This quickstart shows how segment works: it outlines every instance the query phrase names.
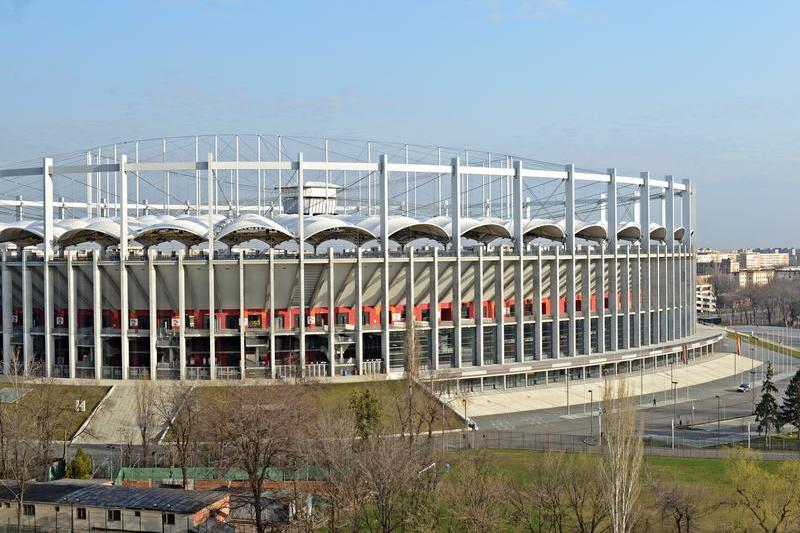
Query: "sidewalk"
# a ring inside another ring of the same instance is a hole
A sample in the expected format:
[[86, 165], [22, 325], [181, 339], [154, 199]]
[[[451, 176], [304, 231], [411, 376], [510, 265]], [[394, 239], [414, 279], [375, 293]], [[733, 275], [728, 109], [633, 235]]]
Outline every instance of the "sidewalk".
[[[476, 417], [546, 409], [571, 405], [580, 405], [592, 401], [596, 403], [602, 400], [603, 379], [595, 379], [587, 382], [582, 380], [549, 385], [541, 388], [528, 388], [517, 391], [493, 393], [466, 396], [469, 417]], [[751, 368], [751, 359], [733, 354], [722, 354], [717, 357], [687, 366], [676, 366], [671, 373], [669, 368], [661, 369], [657, 372], [647, 371], [642, 375], [637, 372], [616, 379], [624, 379], [633, 395], [654, 395], [658, 404], [665, 401], [664, 396], [657, 393], [667, 393], [672, 387], [671, 380], [677, 381], [678, 397], [686, 396], [686, 388], [734, 375], [734, 365], [738, 372]], [[761, 362], [756, 362], [754, 366], [759, 366]]]

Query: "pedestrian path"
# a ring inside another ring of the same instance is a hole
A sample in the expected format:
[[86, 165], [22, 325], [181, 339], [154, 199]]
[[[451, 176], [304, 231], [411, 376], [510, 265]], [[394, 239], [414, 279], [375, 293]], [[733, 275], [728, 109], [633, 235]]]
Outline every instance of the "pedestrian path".
[[[577, 381], [558, 383], [539, 388], [528, 388], [506, 392], [466, 395], [468, 416], [475, 417], [540, 410], [596, 402], [602, 400], [603, 380], [596, 379], [587, 381]], [[656, 405], [660, 405], [671, 393], [675, 380], [678, 397], [689, 397], [691, 387], [721, 379], [761, 365], [759, 361], [753, 361], [749, 358], [733, 354], [721, 354], [713, 358], [685, 366], [677, 366], [671, 372], [669, 368], [654, 372], [634, 373], [614, 379], [624, 379], [633, 395], [653, 395]]]

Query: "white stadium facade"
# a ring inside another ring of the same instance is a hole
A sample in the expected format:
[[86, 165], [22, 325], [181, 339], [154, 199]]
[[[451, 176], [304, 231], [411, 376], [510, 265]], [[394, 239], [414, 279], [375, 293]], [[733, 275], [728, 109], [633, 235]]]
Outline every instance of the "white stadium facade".
[[467, 390], [507, 388], [633, 372], [709, 354], [720, 335], [695, 326], [695, 192], [690, 180], [619, 175], [614, 169], [594, 171], [490, 152], [404, 144], [259, 135], [207, 135], [126, 142], [0, 167], [0, 223], [3, 371], [35, 372], [62, 379], [263, 380], [302, 377], [339, 380], [400, 377], [407, 368], [406, 329], [413, 319], [416, 352], [423, 374]]

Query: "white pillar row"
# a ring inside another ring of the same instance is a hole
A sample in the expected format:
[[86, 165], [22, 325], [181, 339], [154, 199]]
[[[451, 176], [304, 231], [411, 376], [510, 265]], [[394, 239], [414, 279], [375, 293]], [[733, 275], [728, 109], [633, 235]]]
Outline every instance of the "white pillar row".
[[[409, 247], [407, 251], [408, 261], [406, 266], [405, 287], [406, 296], [405, 307], [405, 327], [408, 328], [416, 319], [414, 315], [415, 299], [415, 280], [414, 257], [414, 252], [413, 247]], [[419, 344], [418, 338], [420, 334], [420, 330], [415, 330], [415, 338], [417, 341], [417, 347]], [[410, 353], [410, 347], [406, 346], [406, 353]], [[405, 361], [406, 367], [408, 369], [408, 361]]]
[[379, 171], [380, 175], [380, 185], [379, 189], [380, 195], [380, 229], [382, 260], [381, 267], [381, 347], [384, 369], [384, 373], [388, 374], [390, 370], [389, 350], [390, 346], [389, 329], [390, 320], [389, 297], [389, 229], [388, 225], [389, 217], [389, 186], [388, 155], [383, 154], [380, 159]]
[[207, 224], [208, 228], [207, 253], [208, 299], [209, 325], [209, 380], [216, 380], [215, 340], [216, 326], [215, 300], [214, 257], [214, 221], [213, 217], [214, 211], [214, 199], [216, 176], [216, 170], [214, 166], [214, 154], [210, 152], [207, 155]]
[[642, 306], [645, 312], [645, 318], [642, 324], [642, 334], [644, 338], [644, 345], [651, 344], [652, 307], [651, 304], [651, 252], [650, 229], [651, 218], [650, 209], [650, 181], [649, 172], [641, 172], [640, 177], [644, 182], [640, 189], [640, 208], [641, 212], [640, 217], [640, 221], [642, 229], [642, 249], [643, 254], [640, 258], [640, 262], [643, 261], [641, 269], [642, 287]]
[[484, 367], [484, 337], [483, 333], [484, 319], [484, 250], [482, 245], [478, 249], [478, 259], [474, 266], [475, 281], [473, 285], [474, 287], [475, 317], [475, 345], [477, 366]]
[[618, 333], [619, 297], [618, 270], [618, 262], [617, 258], [618, 248], [617, 230], [618, 224], [617, 171], [613, 168], [608, 169], [609, 179], [607, 196], [608, 202], [608, 216], [607, 231], [609, 247], [611, 254], [609, 259], [608, 288], [610, 319], [610, 327], [611, 351], [617, 350], [619, 345]]
[[630, 246], [626, 244], [625, 249], [625, 254], [622, 260], [622, 267], [620, 271], [621, 284], [622, 314], [623, 319], [622, 327], [623, 337], [618, 346], [622, 349], [627, 349], [631, 348], [630, 337], [631, 330], [630, 325], [631, 321], [630, 290], [631, 285], [630, 280], [630, 268], [631, 264], [630, 255]]
[[687, 179], [682, 181], [685, 188], [682, 197], [682, 224], [685, 230], [683, 240], [685, 259], [685, 278], [684, 282], [685, 292], [684, 307], [685, 327], [682, 333], [685, 337], [693, 332], [693, 315], [696, 305], [693, 294], [695, 283], [695, 279], [692, 275], [692, 260], [691, 262], [692, 250], [693, 228], [694, 222], [692, 217], [691, 198], [692, 183]]
[[275, 299], [274, 295], [275, 289], [274, 248], [270, 247], [268, 254], [269, 263], [268, 266], [268, 288], [269, 292], [268, 301], [269, 338], [270, 374], [270, 379], [275, 379], [276, 375], [276, 339], [275, 330], [276, 326], [275, 319]]
[[514, 297], [515, 305], [514, 320], [516, 324], [515, 329], [514, 341], [516, 357], [516, 362], [521, 362], [525, 360], [524, 345], [524, 267], [524, 256], [523, 193], [524, 183], [522, 174], [523, 170], [523, 161], [515, 160], [514, 165], [513, 188], [513, 208], [514, 252], [515, 256], [514, 267]]
[[357, 251], [355, 278], [355, 301], [356, 315], [355, 342], [356, 368], [358, 374], [363, 375], [363, 273], [362, 248], [358, 246]]
[[182, 381], [186, 379], [186, 304], [185, 269], [184, 264], [185, 254], [185, 250], [179, 250], [177, 256], [178, 280], [178, 301], [179, 323], [179, 379]]
[[[245, 339], [248, 322], [245, 310], [245, 280], [244, 257], [244, 250], [240, 248], [238, 259], [238, 282], [239, 292], [238, 296], [239, 304], [239, 338], [240, 356], [239, 365], [240, 379], [246, 379], [246, 339]], [[238, 186], [238, 175], [237, 177], [237, 188]]]
[[453, 344], [453, 358], [452, 367], [457, 368], [462, 368], [462, 347], [461, 310], [462, 304], [461, 285], [462, 259], [461, 236], [462, 196], [462, 178], [460, 158], [454, 158], [450, 161], [452, 165], [451, 178], [451, 225], [452, 237], [451, 251], [455, 258], [452, 275], [452, 294]]
[[551, 356], [554, 360], [560, 358], [560, 274], [560, 246], [552, 247], [554, 253], [550, 263], [550, 272], [549, 274], [551, 310], [552, 323], [551, 332]]
[[676, 293], [676, 250], [674, 234], [676, 228], [675, 221], [675, 208], [674, 204], [675, 192], [674, 185], [675, 181], [673, 176], [669, 175], [666, 179], [668, 186], [665, 191], [666, 197], [666, 223], [667, 231], [665, 260], [667, 269], [666, 286], [667, 295], [665, 303], [667, 326], [667, 340], [674, 340], [676, 337], [676, 329], [677, 325], [676, 314], [676, 306], [677, 302]]
[[495, 269], [495, 313], [497, 326], [496, 341], [496, 349], [497, 351], [496, 360], [498, 364], [505, 364], [505, 359], [504, 349], [505, 345], [505, 310], [504, 279], [505, 273], [504, 262], [504, 251], [503, 247], [498, 247], [498, 257]]
[[431, 356], [434, 370], [439, 370], [439, 248], [433, 248], [433, 260], [430, 267], [430, 304], [431, 344]]
[[102, 378], [103, 360], [102, 325], [102, 280], [100, 271], [99, 260], [100, 251], [96, 249], [92, 251], [92, 278], [93, 292], [92, 296], [93, 308], [93, 328], [95, 375], [96, 380]]
[[582, 265], [582, 307], [584, 323], [583, 324], [584, 339], [583, 346], [578, 346], [578, 348], [583, 354], [588, 355], [592, 354], [591, 339], [591, 320], [592, 316], [591, 309], [591, 267], [592, 263], [591, 256], [591, 248], [587, 246], [585, 261]]
[[328, 343], [329, 371], [329, 375], [332, 377], [336, 375], [335, 370], [336, 358], [335, 347], [336, 349], [335, 338], [336, 322], [335, 303], [335, 282], [334, 259], [333, 248], [328, 248], [328, 277], [327, 281], [328, 289], [328, 332], [327, 339]]
[[297, 176], [298, 184], [298, 196], [297, 200], [298, 210], [298, 246], [299, 288], [299, 317], [300, 321], [299, 328], [299, 355], [301, 371], [300, 375], [306, 377], [306, 335], [305, 282], [305, 202], [304, 158], [302, 153], [298, 153], [298, 160]]
[[641, 246], [637, 244], [634, 251], [634, 255], [633, 270], [631, 274], [632, 278], [632, 291], [634, 320], [633, 323], [633, 335], [634, 341], [632, 344], [633, 347], [640, 347], [642, 344], [642, 323], [641, 319], [642, 305], [642, 296], [641, 289], [642, 285], [641, 278], [642, 273], [641, 269], [642, 253]]
[[119, 160], [119, 174], [121, 182], [121, 202], [119, 251], [120, 257], [119, 269], [120, 281], [120, 325], [122, 378], [127, 381], [129, 366], [129, 341], [128, 337], [129, 311], [128, 274], [127, 270], [128, 256], [128, 224], [127, 201], [127, 157], [124, 153]]
[[21, 250], [22, 266], [21, 280], [22, 286], [23, 312], [22, 320], [23, 338], [23, 371], [26, 376], [31, 371], [32, 359], [33, 358], [31, 329], [32, 317], [32, 283], [27, 260], [28, 252]]
[[73, 380], [76, 376], [77, 348], [77, 341], [76, 337], [77, 331], [77, 307], [78, 299], [73, 261], [75, 254], [74, 250], [65, 251], [66, 259], [67, 293], [68, 297], [67, 308], [68, 350], [68, 377]]
[[8, 264], [9, 251], [2, 251], [2, 298], [3, 360], [3, 373], [8, 376], [11, 372], [12, 352], [12, 346], [11, 341], [13, 333], [13, 328], [12, 317], [13, 313], [12, 286], [12, 278]]
[[154, 262], [155, 250], [150, 247], [147, 252], [148, 284], [149, 330], [149, 351], [150, 355], [149, 362], [149, 370], [151, 380], [155, 380], [157, 376], [157, 355], [158, 351], [157, 347], [158, 331], [159, 327], [157, 313], [157, 278], [156, 267]]
[[605, 303], [606, 284], [605, 265], [605, 248], [601, 245], [599, 257], [594, 262], [595, 295], [597, 311], [597, 353], [606, 353], [605, 344], [605, 318], [606, 314]]
[[576, 329], [577, 325], [576, 308], [576, 255], [577, 249], [575, 235], [575, 193], [574, 164], [566, 165], [567, 178], [565, 182], [565, 205], [566, 227], [566, 253], [570, 255], [566, 262], [566, 311], [569, 319], [568, 326], [567, 353], [569, 357], [577, 356], [576, 341]]
[[53, 363], [54, 341], [52, 333], [53, 311], [53, 289], [51, 279], [50, 264], [53, 254], [53, 226], [54, 222], [53, 201], [53, 179], [52, 174], [53, 158], [43, 158], [43, 185], [43, 252], [44, 252], [42, 289], [44, 304], [44, 318], [43, 322], [44, 338], [44, 357], [45, 363], [44, 376], [51, 377]]

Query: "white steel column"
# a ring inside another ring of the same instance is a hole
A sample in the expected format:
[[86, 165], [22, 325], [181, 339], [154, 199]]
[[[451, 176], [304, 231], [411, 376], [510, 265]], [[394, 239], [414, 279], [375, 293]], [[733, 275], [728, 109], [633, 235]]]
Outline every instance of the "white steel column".
[[329, 371], [331, 377], [335, 376], [336, 352], [335, 336], [336, 324], [335, 300], [334, 257], [333, 248], [328, 248], [328, 341], [329, 363]]
[[268, 269], [269, 294], [268, 298], [269, 340], [270, 346], [269, 350], [270, 358], [270, 378], [275, 380], [276, 374], [276, 337], [275, 306], [275, 285], [274, 262], [274, 250], [271, 246], [268, 253], [269, 262]]
[[[11, 342], [13, 331], [12, 314], [13, 309], [12, 288], [12, 279], [8, 264], [7, 266], [9, 251], [2, 251], [2, 303], [3, 355], [3, 373], [8, 376], [11, 372], [12, 353]], [[17, 360], [16, 364], [20, 363]]]
[[95, 379], [99, 379], [103, 378], [102, 372], [103, 366], [102, 322], [102, 282], [99, 264], [99, 259], [100, 251], [96, 249], [92, 251], [92, 275], [93, 293], [92, 297], [93, 305], [93, 327], [94, 349]]
[[150, 352], [149, 365], [150, 379], [154, 381], [157, 377], [157, 346], [158, 330], [157, 307], [157, 291], [156, 268], [154, 262], [155, 250], [150, 248], [147, 255], [148, 283], [149, 333], [149, 354]]
[[548, 357], [543, 352], [543, 313], [542, 309], [543, 303], [542, 285], [543, 275], [542, 251], [540, 246], [536, 246], [536, 259], [534, 267], [534, 294], [533, 292], [534, 300], [534, 358], [538, 360], [543, 360]]
[[[414, 252], [413, 247], [409, 247], [407, 251], [408, 259], [405, 283], [406, 298], [405, 307], [405, 326], [407, 330], [412, 324], [416, 325], [416, 318], [414, 314], [415, 302], [415, 280], [414, 257]], [[406, 353], [412, 353], [411, 348], [413, 348], [415, 353], [418, 348], [420, 331], [416, 328], [414, 337], [418, 346], [410, 347], [406, 346]], [[408, 363], [410, 362], [406, 361], [406, 369], [409, 369]], [[415, 362], [419, 365], [419, 359]], [[417, 359], [420, 354], [416, 353]], [[418, 366], [417, 370], [422, 370]]]
[[575, 220], [576, 216], [575, 209], [575, 195], [574, 164], [566, 165], [567, 178], [565, 182], [566, 224], [566, 253], [570, 254], [566, 267], [566, 310], [568, 318], [567, 356], [572, 357], [577, 356], [576, 341], [577, 318], [576, 313], [576, 283], [575, 279], [576, 261]]
[[452, 296], [453, 342], [454, 352], [452, 366], [456, 368], [462, 368], [462, 341], [461, 318], [462, 297], [461, 292], [462, 258], [461, 235], [462, 200], [462, 178], [460, 158], [454, 158], [450, 161], [452, 165], [451, 176], [451, 226], [452, 236], [451, 251], [454, 255], [455, 259], [452, 277]]
[[473, 299], [475, 312], [475, 345], [477, 366], [483, 367], [484, 363], [484, 338], [483, 334], [484, 318], [484, 256], [484, 251], [482, 245], [478, 249], [478, 260], [475, 265], [475, 281], [474, 283], [475, 295]]
[[610, 178], [607, 195], [608, 201], [608, 215], [607, 234], [611, 255], [609, 263], [609, 287], [608, 292], [609, 298], [611, 351], [616, 351], [619, 346], [618, 332], [619, 308], [618, 263], [617, 257], [618, 251], [617, 229], [618, 223], [617, 173], [616, 169], [612, 168], [607, 170]]
[[[92, 179], [92, 172], [87, 170], [86, 175], [86, 217], [90, 219], [92, 216], [92, 210], [93, 196], [92, 192], [93, 188]], [[92, 157], [91, 152], [86, 152], [86, 164], [87, 168], [92, 166]]]
[[355, 349], [357, 372], [358, 376], [363, 374], [363, 276], [362, 247], [357, 247], [355, 282], [355, 305], [356, 309], [355, 332]]
[[551, 331], [551, 356], [554, 360], [560, 358], [560, 299], [559, 280], [560, 262], [559, 251], [560, 247], [554, 246], [554, 258], [551, 260], [549, 276], [552, 324]]
[[597, 353], [606, 353], [605, 342], [605, 318], [606, 314], [605, 303], [606, 284], [605, 265], [605, 249], [601, 244], [599, 257], [595, 262], [595, 292], [597, 315]]
[[381, 267], [381, 349], [384, 367], [384, 373], [388, 374], [390, 369], [389, 346], [390, 348], [389, 329], [390, 316], [389, 303], [389, 230], [388, 226], [389, 212], [389, 202], [388, 191], [389, 187], [388, 156], [384, 153], [380, 159], [379, 169], [380, 177], [379, 191], [380, 195], [380, 230], [382, 261]]
[[633, 347], [638, 347], [642, 345], [642, 327], [641, 314], [642, 310], [641, 271], [642, 252], [641, 247], [638, 243], [635, 248], [632, 278], [632, 295], [633, 299], [634, 325], [633, 333], [634, 341], [632, 344]]
[[495, 314], [497, 327], [496, 338], [496, 364], [505, 364], [505, 355], [504, 351], [505, 345], [505, 306], [504, 285], [505, 270], [504, 265], [505, 261], [504, 250], [502, 246], [497, 248], [498, 252], [498, 258], [495, 269]]
[[184, 264], [185, 250], [179, 250], [177, 256], [178, 280], [178, 301], [179, 323], [179, 377], [181, 381], [186, 380], [186, 339], [185, 335], [186, 327], [185, 269]]
[[[245, 337], [248, 324], [245, 307], [245, 285], [244, 262], [244, 250], [240, 248], [238, 260], [238, 286], [239, 292], [238, 296], [239, 304], [239, 332], [240, 358], [239, 363], [240, 379], [246, 379], [246, 346]], [[238, 188], [238, 175], [237, 177], [237, 190]]]
[[666, 197], [666, 220], [667, 232], [665, 261], [666, 265], [666, 279], [665, 288], [666, 292], [665, 306], [667, 326], [667, 340], [672, 340], [676, 338], [676, 328], [677, 324], [676, 315], [676, 263], [675, 254], [676, 252], [674, 235], [675, 231], [675, 209], [674, 202], [675, 192], [674, 183], [675, 181], [673, 176], [669, 175], [665, 177], [669, 185], [665, 191]]
[[77, 348], [76, 336], [77, 328], [77, 294], [73, 262], [75, 254], [75, 250], [70, 250], [65, 253], [66, 257], [67, 277], [67, 318], [68, 340], [68, 377], [73, 380], [76, 376]]
[[620, 349], [627, 349], [631, 347], [630, 338], [630, 313], [631, 309], [630, 302], [630, 248], [627, 244], [625, 247], [625, 254], [622, 260], [622, 268], [620, 272], [621, 283], [622, 317], [622, 342], [619, 342]]
[[515, 343], [516, 361], [521, 362], [525, 360], [524, 347], [524, 336], [523, 332], [524, 326], [524, 259], [523, 214], [523, 162], [516, 160], [514, 164], [513, 217], [514, 239], [514, 251], [516, 256], [514, 273], [515, 279], [515, 320], [516, 324], [515, 335]]
[[430, 309], [429, 313], [431, 322], [431, 356], [434, 370], [439, 370], [439, 267], [438, 248], [433, 248], [433, 259], [430, 269]]
[[28, 253], [24, 249], [20, 253], [22, 260], [22, 271], [21, 275], [23, 308], [22, 324], [23, 328], [23, 371], [24, 375], [28, 375], [31, 371], [32, 359], [32, 338], [31, 333], [32, 311], [32, 283], [27, 260]]
[[683, 240], [685, 259], [685, 279], [683, 283], [685, 292], [684, 309], [685, 324], [683, 335], [687, 336], [692, 333], [693, 325], [693, 315], [696, 304], [694, 296], [695, 279], [692, 274], [692, 265], [693, 261], [692, 256], [693, 223], [691, 203], [691, 194], [692, 184], [687, 178], [683, 182], [685, 188], [682, 198], [682, 224], [684, 228], [684, 233]]
[[53, 288], [50, 273], [50, 263], [53, 253], [53, 226], [54, 222], [53, 203], [53, 183], [52, 170], [53, 162], [52, 158], [43, 158], [43, 244], [42, 287], [44, 310], [43, 330], [45, 369], [44, 375], [50, 378], [52, 371], [54, 340], [52, 333], [52, 325], [54, 312], [53, 303]]
[[643, 262], [641, 274], [642, 280], [642, 306], [645, 312], [645, 318], [642, 324], [644, 341], [643, 345], [651, 345], [651, 331], [652, 321], [651, 290], [651, 252], [650, 229], [651, 218], [650, 205], [650, 179], [649, 172], [641, 172], [640, 177], [644, 182], [640, 190], [640, 222], [642, 229], [642, 246], [644, 254], [640, 258], [640, 262], [643, 258]]
[[209, 380], [216, 380], [215, 339], [216, 325], [215, 300], [214, 257], [214, 221], [213, 217], [214, 211], [214, 197], [216, 177], [216, 170], [214, 166], [214, 154], [210, 152], [207, 155], [207, 201], [208, 205], [207, 216], [208, 235], [207, 246], [208, 301], [209, 323]]
[[127, 381], [129, 368], [129, 347], [128, 332], [129, 320], [128, 316], [129, 310], [128, 277], [127, 269], [128, 255], [128, 224], [127, 201], [127, 156], [123, 154], [119, 162], [119, 173], [121, 181], [121, 195], [120, 230], [119, 248], [120, 256], [119, 269], [120, 277], [120, 326], [122, 379]]
[[586, 261], [582, 265], [582, 271], [581, 276], [582, 284], [582, 300], [583, 328], [583, 346], [579, 346], [578, 349], [582, 350], [582, 354], [589, 355], [592, 353], [591, 342], [591, 294], [591, 252], [589, 247], [586, 247]]
[[654, 272], [653, 281], [653, 288], [655, 296], [654, 300], [655, 330], [655, 344], [662, 343], [662, 332], [664, 328], [662, 321], [663, 320], [662, 303], [662, 289], [663, 283], [661, 271], [661, 251], [662, 247], [660, 243], [657, 244], [653, 258]]

